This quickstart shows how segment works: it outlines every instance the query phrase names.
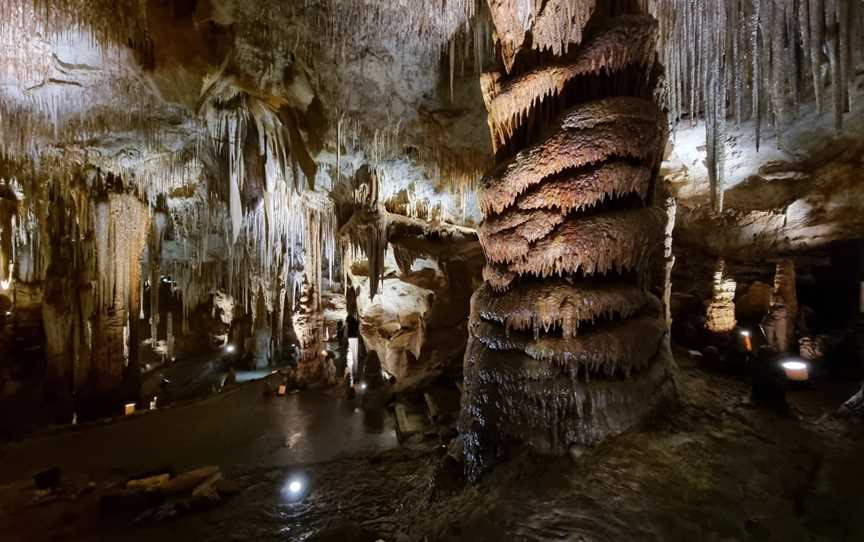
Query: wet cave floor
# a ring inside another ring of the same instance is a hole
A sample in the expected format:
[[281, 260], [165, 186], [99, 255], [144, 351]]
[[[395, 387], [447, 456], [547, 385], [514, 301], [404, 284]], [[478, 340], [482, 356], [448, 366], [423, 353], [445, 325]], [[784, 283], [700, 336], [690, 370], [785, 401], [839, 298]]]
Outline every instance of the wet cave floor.
[[[527, 451], [520, 452], [474, 487], [435, 493], [430, 480], [444, 450], [437, 442], [401, 448], [384, 444], [364, 448], [365, 440], [344, 436], [360, 446], [316, 451], [325, 441], [309, 438], [292, 457], [267, 456], [257, 463], [247, 457], [257, 449], [223, 457], [244, 463], [221, 463], [223, 474], [243, 488], [239, 493], [208, 509], [165, 519], [150, 516], [134, 521], [100, 514], [99, 495], [102, 488], [123, 479], [127, 471], [70, 467], [67, 484], [81, 488], [90, 482], [93, 490], [35, 503], [33, 483], [29, 480], [0, 483], [0, 540], [215, 540], [355, 540], [359, 541], [446, 540], [483, 541], [520, 540], [560, 540], [597, 541], [862, 540], [864, 533], [864, 426], [859, 421], [837, 420], [829, 415], [854, 389], [854, 383], [820, 384], [816, 388], [789, 392], [796, 415], [786, 418], [746, 405], [749, 388], [744, 381], [700, 370], [685, 350], [676, 349], [682, 405], [649, 427], [620, 436], [575, 458], [540, 458]], [[14, 451], [0, 457], [0, 480], [10, 480]], [[296, 499], [286, 491], [291, 480], [303, 480], [303, 498]], [[190, 459], [203, 454], [199, 466], [214, 457], [192, 449]], [[97, 458], [102, 466], [113, 465], [110, 454]], [[172, 425], [181, 409], [161, 422]], [[99, 430], [123, 427], [123, 422]], [[333, 424], [346, 423], [337, 416]]]

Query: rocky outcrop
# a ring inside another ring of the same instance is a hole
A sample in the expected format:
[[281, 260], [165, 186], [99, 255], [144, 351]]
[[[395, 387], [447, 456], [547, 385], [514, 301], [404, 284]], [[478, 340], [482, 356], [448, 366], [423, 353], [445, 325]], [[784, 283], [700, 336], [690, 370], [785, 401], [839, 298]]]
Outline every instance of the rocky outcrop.
[[[742, 260], [772, 258], [779, 254], [818, 249], [836, 241], [861, 238], [864, 234], [864, 221], [859, 210], [864, 203], [864, 192], [857, 181], [864, 151], [864, 112], [856, 107], [848, 114], [842, 131], [835, 131], [831, 115], [819, 112], [813, 102], [801, 103], [799, 119], [784, 127], [784, 141], [779, 142], [774, 134], [763, 134], [762, 144], [757, 148], [752, 123], [744, 123], [734, 129], [730, 126], [725, 148], [726, 160], [724, 210], [716, 214], [710, 206], [710, 188], [705, 164], [704, 125], [679, 126], [670, 142], [662, 173], [679, 203], [676, 246], [697, 249], [711, 256]], [[864, 92], [864, 78], [859, 75], [854, 86], [857, 101]]]
[[[409, 240], [404, 237], [386, 254], [384, 275], [379, 293], [370, 299], [368, 295], [369, 283], [368, 272], [362, 265], [352, 268], [352, 281], [358, 288], [357, 305], [360, 322], [360, 332], [367, 350], [376, 352], [383, 369], [396, 378], [396, 390], [411, 389], [443, 373], [454, 374], [459, 373], [467, 335], [468, 301], [480, 280], [481, 250], [476, 241], [468, 241], [452, 245], [453, 251], [439, 252], [433, 257], [420, 257], [418, 252], [423, 244], [417, 238], [413, 256], [404, 245]], [[436, 252], [427, 246], [426, 252]]]

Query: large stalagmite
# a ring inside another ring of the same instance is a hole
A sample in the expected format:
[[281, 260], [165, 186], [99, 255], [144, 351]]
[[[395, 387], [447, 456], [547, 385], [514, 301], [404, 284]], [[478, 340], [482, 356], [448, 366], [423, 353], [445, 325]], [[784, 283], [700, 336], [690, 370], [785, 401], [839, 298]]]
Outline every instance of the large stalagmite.
[[[524, 442], [545, 453], [564, 454], [572, 445], [592, 445], [645, 419], [672, 390], [667, 318], [660, 297], [665, 297], [664, 239], [668, 222], [664, 199], [656, 197], [655, 181], [667, 124], [657, 96], [660, 72], [654, 51], [656, 22], [645, 14], [629, 13], [617, 2], [549, 2], [525, 22], [514, 19], [512, 2], [489, 2], [507, 73], [485, 73], [482, 83], [498, 165], [485, 176], [479, 200], [486, 217], [479, 234], [487, 259], [484, 285], [472, 298], [469, 342], [464, 360], [465, 390], [461, 423], [469, 476], [475, 479], [505, 454], [510, 442]], [[567, 9], [565, 32], [547, 29], [550, 13]], [[537, 49], [549, 49], [553, 55], [537, 55], [522, 47], [529, 32]]]

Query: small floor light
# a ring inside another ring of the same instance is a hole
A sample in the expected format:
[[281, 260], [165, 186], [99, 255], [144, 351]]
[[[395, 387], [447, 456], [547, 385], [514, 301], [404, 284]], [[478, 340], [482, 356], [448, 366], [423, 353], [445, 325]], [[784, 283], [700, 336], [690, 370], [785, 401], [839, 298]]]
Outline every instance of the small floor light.
[[745, 351], [751, 353], [753, 349], [752, 347], [751, 334], [749, 330], [741, 330], [740, 333], [743, 338]]
[[230, 354], [235, 352], [236, 348], [233, 344], [227, 344], [224, 348], [225, 352]]
[[126, 403], [124, 407], [124, 415], [130, 415], [135, 413], [136, 405], [135, 403]]
[[308, 491], [308, 488], [305, 480], [301, 476], [296, 476], [289, 479], [282, 488], [281, 492], [284, 500], [291, 502], [299, 501], [305, 497]]
[[804, 382], [809, 380], [809, 368], [807, 363], [796, 360], [789, 360], [783, 362], [781, 365], [785, 372], [788, 380], [796, 382]]

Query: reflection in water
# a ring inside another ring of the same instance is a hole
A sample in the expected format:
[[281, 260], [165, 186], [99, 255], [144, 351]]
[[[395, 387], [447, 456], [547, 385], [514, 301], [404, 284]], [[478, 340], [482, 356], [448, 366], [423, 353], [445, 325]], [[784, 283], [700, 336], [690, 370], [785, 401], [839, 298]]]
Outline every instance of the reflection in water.
[[239, 383], [262, 379], [266, 378], [273, 373], [270, 371], [236, 371], [236, 382]]
[[8, 447], [0, 465], [0, 481], [18, 479], [25, 473], [35, 472], [47, 465], [57, 465], [67, 472], [98, 472], [114, 468], [145, 469], [162, 464], [193, 468], [203, 465], [256, 465], [275, 466], [323, 461], [348, 454], [393, 448], [398, 444], [393, 432], [394, 422], [387, 411], [353, 413], [353, 404], [336, 395], [311, 390], [299, 392], [283, 397], [263, 397], [265, 382], [253, 382], [221, 395], [193, 404], [171, 408], [161, 408], [142, 416], [115, 423], [23, 441]]

